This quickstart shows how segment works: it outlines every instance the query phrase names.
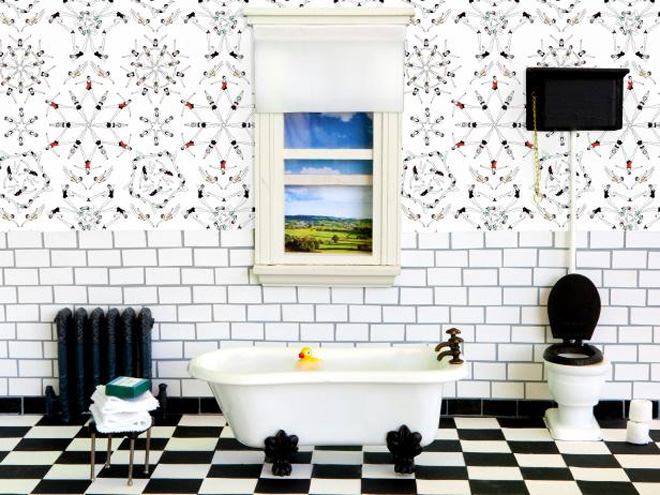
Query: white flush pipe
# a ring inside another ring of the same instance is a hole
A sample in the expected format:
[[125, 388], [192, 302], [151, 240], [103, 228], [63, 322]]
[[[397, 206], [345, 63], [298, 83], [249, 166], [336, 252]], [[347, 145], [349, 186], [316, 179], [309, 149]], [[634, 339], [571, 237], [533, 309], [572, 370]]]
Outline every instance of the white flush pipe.
[[569, 183], [569, 213], [570, 217], [569, 228], [570, 229], [569, 236], [569, 273], [576, 273], [576, 251], [578, 239], [577, 238], [577, 215], [576, 194], [575, 161], [575, 133], [572, 129], [569, 133], [569, 172], [570, 176]]

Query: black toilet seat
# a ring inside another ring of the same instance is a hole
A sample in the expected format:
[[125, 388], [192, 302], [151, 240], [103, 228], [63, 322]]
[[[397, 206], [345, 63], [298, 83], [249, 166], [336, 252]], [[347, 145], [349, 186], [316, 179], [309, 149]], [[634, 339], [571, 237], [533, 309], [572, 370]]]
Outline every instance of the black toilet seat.
[[[558, 364], [574, 366], [582, 366], [600, 363], [604, 358], [602, 352], [597, 348], [591, 345], [582, 343], [576, 343], [565, 342], [552, 345], [545, 350], [543, 356], [544, 360]], [[561, 354], [581, 354], [587, 357], [571, 357], [561, 356]]]

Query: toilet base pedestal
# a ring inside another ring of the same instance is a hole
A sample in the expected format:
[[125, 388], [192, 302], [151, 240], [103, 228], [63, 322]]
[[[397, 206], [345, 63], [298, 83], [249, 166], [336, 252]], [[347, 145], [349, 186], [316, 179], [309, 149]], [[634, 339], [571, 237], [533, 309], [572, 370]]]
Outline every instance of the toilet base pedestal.
[[551, 435], [554, 440], [571, 441], [598, 441], [602, 440], [602, 433], [600, 427], [592, 413], [590, 424], [575, 426], [577, 425], [563, 424], [560, 421], [558, 408], [551, 408], [546, 410], [544, 418], [545, 423]]

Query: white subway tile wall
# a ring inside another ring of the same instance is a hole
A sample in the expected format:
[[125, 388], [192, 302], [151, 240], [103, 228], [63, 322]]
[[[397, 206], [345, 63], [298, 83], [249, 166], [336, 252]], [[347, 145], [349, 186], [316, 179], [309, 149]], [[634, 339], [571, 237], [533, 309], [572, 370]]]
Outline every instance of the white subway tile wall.
[[[43, 233], [16, 230], [0, 238], [0, 395], [41, 395], [45, 386], [56, 383], [56, 346], [52, 321], [61, 307], [150, 307], [156, 320], [153, 335], [155, 383], [168, 383], [170, 396], [209, 396], [209, 388], [186, 375], [187, 360], [200, 353], [217, 348], [241, 346], [288, 345], [295, 353], [301, 345], [330, 346], [376, 346], [421, 343], [434, 344], [448, 337], [442, 332], [454, 326], [461, 329], [471, 370], [469, 378], [446, 390], [447, 396], [522, 399], [549, 399], [541, 354], [552, 340], [545, 307], [552, 284], [566, 272], [566, 237], [563, 233], [517, 232], [403, 234], [402, 272], [393, 288], [329, 288], [261, 287], [250, 277], [249, 268], [253, 258], [252, 232], [160, 231], [75, 232]], [[660, 232], [595, 232], [580, 235], [577, 269], [599, 286], [604, 305], [594, 341], [614, 364], [604, 397], [609, 399], [656, 398], [660, 392]]]

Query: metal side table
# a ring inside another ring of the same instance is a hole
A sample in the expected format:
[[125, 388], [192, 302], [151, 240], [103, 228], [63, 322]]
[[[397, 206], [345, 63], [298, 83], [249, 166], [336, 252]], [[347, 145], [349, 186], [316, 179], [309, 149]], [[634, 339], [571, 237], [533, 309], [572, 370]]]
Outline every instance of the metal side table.
[[149, 474], [149, 460], [151, 433], [151, 429], [153, 426], [153, 419], [152, 417], [151, 425], [145, 429], [134, 431], [122, 431], [109, 433], [105, 433], [97, 430], [96, 423], [92, 420], [89, 425], [89, 429], [91, 441], [91, 473], [90, 477], [93, 482], [96, 478], [95, 473], [95, 462], [96, 438], [97, 434], [106, 435], [108, 439], [106, 461], [104, 467], [107, 468], [111, 466], [112, 443], [113, 435], [120, 437], [128, 437], [130, 442], [128, 477], [127, 486], [133, 486], [133, 471], [134, 461], [135, 441], [138, 436], [146, 431], [145, 459], [144, 466], [144, 474]]

